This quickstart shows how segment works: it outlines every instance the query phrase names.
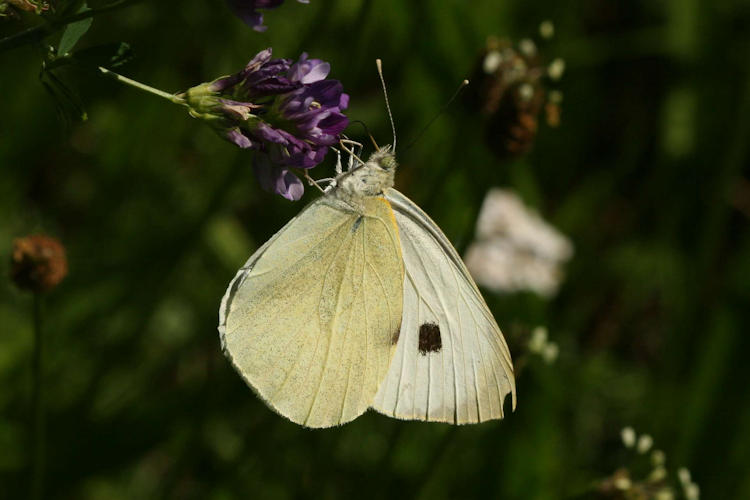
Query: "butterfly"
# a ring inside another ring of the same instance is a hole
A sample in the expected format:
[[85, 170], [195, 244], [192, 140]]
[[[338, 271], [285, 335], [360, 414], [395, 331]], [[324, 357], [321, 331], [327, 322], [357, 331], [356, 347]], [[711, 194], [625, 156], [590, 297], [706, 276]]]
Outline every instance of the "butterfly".
[[228, 286], [219, 310], [219, 331], [223, 351], [244, 380], [270, 408], [295, 423], [321, 429], [350, 422], [370, 408], [389, 416], [401, 419], [467, 424], [502, 418], [504, 398], [511, 393], [513, 410], [516, 405], [515, 382], [510, 354], [503, 335], [459, 255], [437, 225], [413, 202], [393, 188], [397, 163], [393, 149], [385, 146], [354, 166], [339, 174], [322, 196], [313, 201], [251, 256]]

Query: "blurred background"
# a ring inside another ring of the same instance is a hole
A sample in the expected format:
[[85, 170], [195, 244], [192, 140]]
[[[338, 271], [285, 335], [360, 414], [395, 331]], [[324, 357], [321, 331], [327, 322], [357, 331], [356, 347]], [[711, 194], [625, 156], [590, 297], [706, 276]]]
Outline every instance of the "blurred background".
[[[574, 256], [562, 266], [558, 293], [483, 291], [509, 342], [517, 368], [518, 409], [504, 420], [463, 427], [398, 421], [370, 412], [343, 427], [312, 432], [275, 415], [246, 387], [219, 350], [217, 307], [227, 284], [249, 255], [317, 194], [310, 188], [297, 204], [260, 190], [251, 170], [252, 153], [240, 151], [174, 105], [71, 65], [55, 70], [88, 113], [87, 121], [65, 118], [39, 80], [42, 47], [29, 45], [0, 53], [0, 264], [8, 277], [14, 238], [42, 232], [58, 237], [67, 249], [69, 276], [45, 297], [43, 316], [45, 351], [43, 383], [46, 394], [46, 497], [63, 499], [232, 498], [656, 498], [610, 488], [615, 475], [646, 484], [654, 457], [623, 446], [621, 428], [649, 434], [666, 456], [667, 483], [677, 498], [685, 498], [675, 471], [687, 466], [704, 499], [750, 498], [750, 400], [747, 396], [750, 300], [750, 140], [750, 2], [738, 0], [584, 1], [436, 0], [312, 0], [308, 6], [290, 0], [266, 15], [267, 32], [249, 30], [221, 1], [145, 2], [96, 17], [77, 49], [125, 40], [135, 57], [116, 71], [172, 93], [240, 69], [258, 51], [271, 45], [275, 56], [295, 58], [303, 51], [326, 60], [351, 97], [348, 117], [365, 121], [381, 145], [391, 136], [374, 60], [382, 57], [400, 144], [397, 187], [428, 211], [462, 253], [471, 244], [481, 203], [491, 186], [510, 190], [572, 242]], [[31, 457], [32, 297], [3, 278], [0, 293], [0, 498], [22, 498], [28, 495]], [[512, 106], [503, 116], [481, 113], [481, 86], [470, 86], [410, 149], [405, 147], [453, 94], [460, 81], [481, 71], [488, 35], [509, 40], [514, 48], [525, 38], [535, 41], [531, 57], [543, 72], [556, 57], [566, 62], [563, 77], [533, 80], [534, 96], [554, 97], [560, 125], [551, 127], [548, 107]], [[535, 327], [544, 326], [560, 354], [544, 358], [529, 348]], [[8, 36], [40, 21], [32, 12], [0, 21], [0, 35]], [[509, 135], [529, 147], [507, 153], [500, 140]], [[333, 154], [312, 175], [323, 178], [332, 172]], [[362, 127], [352, 124], [346, 133], [364, 142]], [[539, 33], [545, 19], [554, 25], [554, 36]]]

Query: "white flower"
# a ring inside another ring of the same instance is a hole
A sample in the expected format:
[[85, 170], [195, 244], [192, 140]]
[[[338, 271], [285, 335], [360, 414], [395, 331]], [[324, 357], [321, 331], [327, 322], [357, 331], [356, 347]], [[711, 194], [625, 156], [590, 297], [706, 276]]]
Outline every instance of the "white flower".
[[491, 74], [495, 72], [502, 62], [503, 58], [500, 52], [496, 50], [492, 50], [487, 53], [484, 58], [483, 63], [483, 69], [486, 74]]
[[684, 485], [684, 492], [686, 500], [699, 500], [700, 496], [700, 491], [699, 486], [695, 483], [690, 483]]
[[542, 352], [544, 348], [547, 343], [548, 335], [548, 331], [546, 327], [542, 326], [537, 326], [539, 327], [534, 328], [531, 334], [531, 337], [529, 341], [528, 346], [529, 351], [533, 352], [538, 354]]
[[643, 434], [645, 435], [640, 436], [637, 443], [637, 450], [639, 454], [644, 454], [650, 450], [653, 445], [653, 440], [651, 436], [647, 434]]
[[560, 80], [565, 70], [565, 62], [562, 58], [557, 58], [552, 61], [548, 67], [548, 74], [551, 79], [555, 81]]
[[666, 488], [656, 492], [654, 499], [657, 500], [674, 500], [674, 494], [671, 489], [667, 488]]
[[652, 452], [651, 457], [651, 463], [656, 467], [664, 465], [666, 460], [666, 454], [661, 450], [657, 449]]
[[622, 476], [614, 478], [614, 486], [619, 490], [625, 491], [630, 489], [632, 485], [631, 480], [627, 477]]
[[636, 433], [632, 427], [628, 426], [621, 430], [621, 438], [623, 443], [627, 448], [631, 448], [635, 445], [636, 439]]
[[573, 255], [573, 247], [569, 240], [546, 222], [533, 210], [526, 207], [516, 193], [493, 187], [486, 196], [477, 221], [477, 237], [467, 251], [464, 259], [469, 270], [479, 284], [497, 292], [512, 292], [530, 290], [542, 296], [551, 296], [555, 294], [562, 280], [561, 265]]
[[536, 55], [537, 51], [537, 48], [535, 44], [531, 39], [526, 38], [519, 41], [519, 51], [524, 55], [528, 57], [532, 57]]
[[547, 364], [551, 364], [555, 362], [559, 354], [559, 348], [557, 344], [553, 342], [548, 342], [545, 346], [542, 352], [542, 358]]
[[520, 97], [523, 101], [530, 101], [534, 96], [534, 87], [528, 83], [524, 83], [519, 86], [518, 92]]
[[553, 22], [550, 20], [545, 20], [540, 24], [539, 28], [540, 36], [545, 39], [549, 39], [554, 36], [555, 28]]
[[680, 483], [684, 486], [692, 481], [691, 480], [691, 476], [690, 471], [686, 468], [684, 467], [680, 467], [677, 472]]
[[666, 469], [662, 466], [658, 466], [654, 469], [653, 469], [649, 476], [649, 480], [653, 482], [657, 482], [661, 481], [666, 478], [667, 474]]

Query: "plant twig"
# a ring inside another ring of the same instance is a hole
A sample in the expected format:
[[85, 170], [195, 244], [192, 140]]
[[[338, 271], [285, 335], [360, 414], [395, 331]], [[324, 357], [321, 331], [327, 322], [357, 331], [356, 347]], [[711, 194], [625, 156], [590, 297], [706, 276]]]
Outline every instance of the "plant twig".
[[31, 499], [39, 499], [43, 497], [45, 450], [44, 401], [44, 395], [42, 379], [43, 371], [43, 335], [42, 328], [43, 298], [40, 292], [34, 293], [33, 308], [34, 335], [32, 369], [33, 373], [32, 400], [32, 446], [33, 460], [32, 464]]
[[184, 99], [176, 95], [171, 94], [121, 75], [106, 68], [100, 66], [98, 68], [100, 72], [106, 76], [125, 84], [168, 100], [173, 103], [183, 105], [185, 104]]

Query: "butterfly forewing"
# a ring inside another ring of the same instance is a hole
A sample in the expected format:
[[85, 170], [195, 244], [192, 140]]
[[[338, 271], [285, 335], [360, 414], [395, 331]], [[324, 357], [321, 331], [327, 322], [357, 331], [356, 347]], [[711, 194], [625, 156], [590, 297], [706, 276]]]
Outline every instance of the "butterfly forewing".
[[395, 346], [392, 340], [401, 323], [403, 267], [397, 227], [389, 204], [383, 197], [374, 197], [364, 200], [360, 211], [351, 209], [333, 197], [325, 196], [315, 201], [254, 255], [229, 286], [220, 311], [220, 327], [224, 349], [243, 378], [273, 409], [296, 423], [313, 427], [327, 427], [348, 422], [363, 413], [371, 404], [381, 381], [385, 378]]
[[437, 226], [410, 200], [394, 189], [387, 189], [386, 194], [394, 209], [401, 241], [405, 272], [403, 287], [403, 315], [397, 349], [387, 375], [375, 398], [373, 406], [377, 411], [397, 418], [447, 422], [462, 424], [502, 418], [504, 398], [510, 393], [515, 407], [515, 384], [509, 351], [498, 326], [457, 253]]

